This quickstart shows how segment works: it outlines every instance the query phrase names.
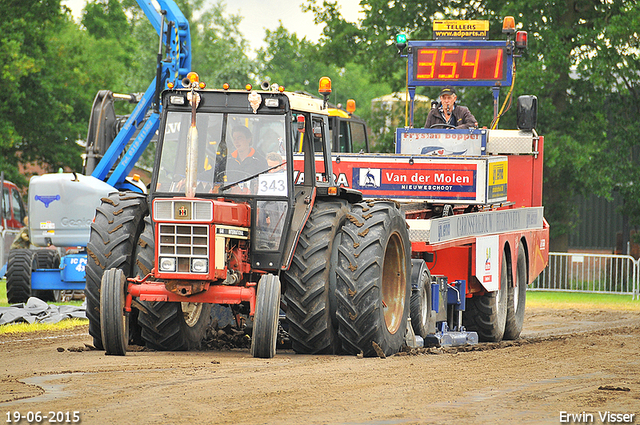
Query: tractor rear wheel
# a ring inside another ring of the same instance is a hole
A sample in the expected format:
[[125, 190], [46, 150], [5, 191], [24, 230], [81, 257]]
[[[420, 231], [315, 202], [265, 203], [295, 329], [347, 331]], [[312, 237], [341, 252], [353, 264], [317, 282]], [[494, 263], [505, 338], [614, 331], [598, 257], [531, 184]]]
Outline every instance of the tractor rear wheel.
[[524, 321], [528, 273], [526, 253], [524, 248], [524, 244], [520, 242], [518, 248], [517, 261], [515, 265], [516, 269], [515, 279], [515, 285], [510, 285], [508, 289], [507, 315], [505, 332], [503, 339], [508, 340], [513, 340], [518, 339], [522, 330]]
[[202, 342], [206, 335], [207, 328], [211, 321], [211, 304], [203, 303], [175, 302], [141, 302], [145, 310], [139, 312], [138, 321], [142, 329], [142, 337], [147, 347], [161, 351], [183, 351], [200, 348]]
[[279, 279], [276, 275], [266, 274], [261, 277], [257, 287], [256, 304], [250, 350], [253, 357], [262, 358], [271, 358], [275, 356], [278, 327], [281, 292], [281, 285]]
[[107, 355], [125, 355], [127, 350], [129, 337], [129, 315], [124, 313], [125, 299], [125, 289], [127, 282], [123, 272], [121, 269], [112, 268], [105, 271], [102, 278], [100, 307], [101, 319], [101, 334], [103, 345]]
[[[137, 319], [140, 329], [140, 337], [146, 346], [153, 349], [164, 351], [181, 351], [199, 348], [206, 335], [206, 331], [211, 321], [211, 304], [191, 303], [138, 301], [141, 309], [137, 313]], [[153, 270], [155, 262], [155, 245], [153, 225], [148, 215], [144, 221], [144, 230], [137, 241], [134, 269], [134, 276], [142, 278]]]
[[337, 200], [332, 202], [317, 202], [314, 206], [309, 218], [301, 234], [290, 269], [283, 275], [285, 286], [284, 298], [287, 310], [286, 315], [289, 326], [289, 335], [292, 341], [292, 347], [297, 353], [312, 354], [320, 353], [334, 354], [340, 351], [335, 320], [335, 291], [336, 281], [335, 268], [338, 246], [337, 236], [346, 219], [349, 209], [346, 201]]
[[484, 342], [498, 342], [502, 340], [505, 332], [507, 312], [507, 297], [511, 279], [509, 278], [507, 265], [508, 257], [503, 251], [502, 265], [500, 275], [500, 288], [496, 291], [490, 292], [480, 296], [475, 296], [466, 300], [466, 310], [463, 314], [463, 323], [467, 329], [478, 333], [479, 341]]
[[412, 327], [416, 335], [423, 337], [427, 336], [429, 332], [429, 323], [431, 308], [431, 276], [428, 268], [426, 264], [423, 260], [413, 259], [412, 264], [411, 280], [412, 282], [412, 292], [410, 300], [410, 314]]
[[[36, 269], [58, 269], [60, 264], [60, 256], [57, 250], [51, 249], [40, 249], [35, 251], [34, 250], [35, 266]], [[60, 302], [62, 298], [62, 290], [34, 290], [33, 295], [44, 301]]]
[[33, 267], [33, 251], [26, 249], [14, 249], [9, 251], [7, 266], [6, 281], [7, 298], [9, 304], [25, 303], [31, 295], [31, 275]]
[[148, 214], [148, 205], [146, 195], [132, 192], [116, 192], [102, 199], [102, 204], [97, 208], [95, 219], [91, 226], [90, 240], [87, 246], [86, 286], [85, 291], [87, 305], [86, 312], [89, 323], [89, 333], [93, 338], [95, 348], [99, 349], [103, 348], [101, 332], [100, 315], [100, 291], [103, 271], [113, 268], [121, 269], [126, 277], [131, 277], [133, 272], [133, 257], [135, 244], [143, 228], [143, 217]]
[[371, 201], [354, 204], [348, 217], [349, 222], [343, 227], [337, 267], [337, 318], [339, 326], [339, 334], [344, 349], [351, 354], [357, 354], [361, 352], [366, 356], [385, 356], [397, 353], [404, 342], [409, 314], [411, 286], [410, 281], [410, 243], [406, 224], [403, 215], [395, 203], [388, 201]]

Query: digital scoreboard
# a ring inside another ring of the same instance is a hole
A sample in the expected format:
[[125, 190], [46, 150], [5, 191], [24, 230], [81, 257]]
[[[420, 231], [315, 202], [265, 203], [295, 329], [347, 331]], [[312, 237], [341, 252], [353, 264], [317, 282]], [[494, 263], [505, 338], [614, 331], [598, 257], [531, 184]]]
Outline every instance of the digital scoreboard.
[[512, 79], [512, 57], [509, 47], [505, 42], [440, 40], [434, 41], [409, 42], [409, 86], [510, 86]]

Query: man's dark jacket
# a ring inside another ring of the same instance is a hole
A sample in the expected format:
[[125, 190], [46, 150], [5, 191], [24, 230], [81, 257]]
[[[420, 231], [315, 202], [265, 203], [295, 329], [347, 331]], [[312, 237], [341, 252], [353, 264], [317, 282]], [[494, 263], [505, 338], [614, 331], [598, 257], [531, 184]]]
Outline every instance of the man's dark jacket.
[[[473, 127], [477, 127], [477, 121], [468, 108], [464, 106], [460, 106], [456, 105], [452, 113], [453, 118], [455, 121], [454, 126], [459, 129], [467, 129]], [[435, 107], [430, 110], [425, 123], [425, 128], [429, 128], [435, 124], [446, 124], [441, 105], [439, 108]]]

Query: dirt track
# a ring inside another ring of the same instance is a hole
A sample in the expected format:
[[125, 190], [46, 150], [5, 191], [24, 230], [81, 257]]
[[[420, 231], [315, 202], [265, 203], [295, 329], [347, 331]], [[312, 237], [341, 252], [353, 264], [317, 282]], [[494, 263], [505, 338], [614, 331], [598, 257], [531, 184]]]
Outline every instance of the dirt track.
[[176, 353], [140, 351], [128, 353], [126, 357], [105, 356], [104, 352], [82, 350], [91, 341], [85, 328], [53, 334], [0, 336], [0, 421], [6, 422], [8, 413], [41, 411], [47, 424], [49, 412], [78, 412], [83, 424], [114, 423], [206, 423], [227, 424], [252, 423], [409, 424], [417, 423], [486, 424], [504, 423], [561, 424], [561, 414], [593, 414], [592, 423], [603, 423], [598, 415], [606, 412], [634, 414], [631, 423], [640, 424], [640, 312], [556, 310], [528, 308], [522, 340], [510, 343], [481, 344], [468, 350], [433, 350], [429, 353], [397, 355], [385, 359], [344, 356], [305, 356], [282, 350], [272, 360], [252, 359], [247, 350]]

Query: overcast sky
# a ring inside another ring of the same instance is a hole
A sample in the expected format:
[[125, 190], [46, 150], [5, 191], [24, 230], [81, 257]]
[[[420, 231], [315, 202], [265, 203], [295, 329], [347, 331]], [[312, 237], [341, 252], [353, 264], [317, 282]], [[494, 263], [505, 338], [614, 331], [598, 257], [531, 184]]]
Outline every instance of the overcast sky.
[[[312, 13], [303, 13], [300, 6], [305, 2], [301, 0], [226, 0], [226, 11], [230, 14], [237, 14], [244, 17], [240, 25], [240, 30], [254, 50], [264, 46], [263, 42], [265, 34], [265, 28], [272, 30], [277, 28], [279, 19], [288, 31], [297, 34], [299, 38], [305, 37], [309, 40], [317, 42], [323, 27], [314, 25]], [[338, 0], [342, 13], [346, 20], [353, 22], [357, 21], [360, 8], [358, 0]], [[75, 17], [79, 16], [87, 0], [62, 0], [62, 4], [65, 4], [73, 10]]]

